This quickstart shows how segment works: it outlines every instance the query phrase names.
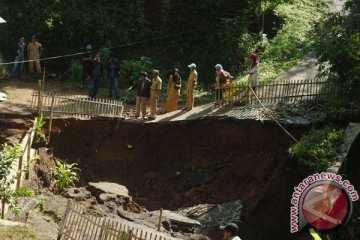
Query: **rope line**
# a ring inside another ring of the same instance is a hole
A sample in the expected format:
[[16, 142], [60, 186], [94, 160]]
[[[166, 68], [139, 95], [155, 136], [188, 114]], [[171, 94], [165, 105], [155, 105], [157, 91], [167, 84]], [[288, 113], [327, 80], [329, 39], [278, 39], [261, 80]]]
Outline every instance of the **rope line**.
[[279, 122], [271, 113], [270, 109], [266, 108], [266, 107], [261, 101], [258, 97], [257, 95], [251, 86], [249, 84], [249, 87], [251, 91], [254, 95], [263, 108], [268, 112], [270, 116], [283, 131], [295, 142], [297, 143], [298, 141], [291, 133], [282, 126]]

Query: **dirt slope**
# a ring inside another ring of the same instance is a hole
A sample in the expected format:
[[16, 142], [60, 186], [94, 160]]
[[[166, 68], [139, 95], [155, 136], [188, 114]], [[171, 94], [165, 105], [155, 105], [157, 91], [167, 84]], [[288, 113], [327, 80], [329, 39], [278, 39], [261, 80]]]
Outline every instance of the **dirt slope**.
[[[127, 186], [135, 200], [149, 209], [175, 209], [202, 203], [220, 203], [240, 199], [244, 202], [243, 221], [241, 225], [241, 235], [246, 239], [308, 239], [289, 234], [289, 209], [291, 192], [293, 187], [301, 177], [288, 169], [291, 163], [287, 152], [291, 142], [288, 136], [272, 123], [257, 121], [209, 120], [189, 121], [161, 124], [140, 124], [122, 123], [116, 130], [116, 122], [102, 121], [57, 120], [53, 123], [54, 129], [51, 146], [53, 147], [55, 156], [79, 162], [82, 170], [82, 185], [89, 181], [113, 181]], [[298, 137], [305, 131], [305, 127], [289, 127], [290, 131]]]

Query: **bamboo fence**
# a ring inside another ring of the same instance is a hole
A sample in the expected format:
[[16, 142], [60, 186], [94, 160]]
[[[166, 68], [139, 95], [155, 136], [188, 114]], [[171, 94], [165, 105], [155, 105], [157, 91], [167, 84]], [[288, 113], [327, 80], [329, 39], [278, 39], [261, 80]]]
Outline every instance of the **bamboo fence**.
[[[261, 102], [265, 105], [271, 105], [279, 103], [290, 103], [307, 100], [312, 100], [317, 101], [326, 99], [335, 93], [335, 84], [325, 79], [315, 78], [315, 79], [283, 81], [267, 83], [260, 83], [256, 86], [255, 91]], [[246, 84], [239, 84], [241, 85], [230, 86], [226, 86], [215, 91], [222, 91], [223, 98], [220, 104], [218, 99], [214, 99], [218, 106], [223, 105], [231, 104], [234, 102], [243, 102], [247, 105], [259, 105], [258, 101], [252, 93], [248, 91]]]
[[[90, 98], [86, 96], [82, 95], [77, 95], [57, 93], [53, 92], [49, 93], [45, 92], [34, 92], [33, 95], [31, 104], [32, 108], [38, 108], [38, 111], [50, 114], [62, 116], [63, 115], [74, 117], [86, 117], [84, 118], [97, 117], [120, 118], [121, 119], [124, 107], [121, 101], [110, 99], [94, 98]], [[41, 96], [39, 100], [39, 95]]]
[[57, 240], [67, 239], [68, 240], [174, 240], [174, 239], [156, 231], [155, 229], [146, 228], [140, 225], [128, 222], [112, 219], [98, 217], [87, 214], [85, 208], [71, 200], [68, 201], [64, 217], [62, 221], [58, 235]]

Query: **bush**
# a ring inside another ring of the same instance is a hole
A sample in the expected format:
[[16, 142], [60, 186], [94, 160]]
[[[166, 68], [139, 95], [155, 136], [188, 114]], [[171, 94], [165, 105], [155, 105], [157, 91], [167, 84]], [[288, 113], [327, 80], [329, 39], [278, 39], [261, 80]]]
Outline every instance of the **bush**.
[[65, 75], [66, 79], [66, 81], [77, 83], [80, 83], [82, 78], [82, 74], [83, 70], [82, 63], [80, 60], [74, 60], [72, 59], [70, 63], [70, 67], [67, 70]]
[[322, 129], [314, 129], [302, 137], [300, 141], [294, 145], [293, 145], [292, 149], [293, 157], [297, 160], [299, 164], [308, 167], [314, 171], [322, 171], [327, 169], [335, 159], [337, 154], [338, 148], [342, 142], [343, 130], [337, 130], [330, 127], [326, 127]]
[[153, 64], [150, 58], [142, 56], [140, 59], [136, 60], [122, 60], [121, 62], [120, 79], [124, 79], [125, 80], [125, 84], [130, 85], [131, 85], [140, 77], [140, 73], [146, 71], [150, 74], [152, 74], [150, 72], [153, 68]]
[[57, 159], [55, 159], [56, 167], [52, 167], [52, 173], [54, 174], [56, 190], [60, 193], [71, 187], [75, 185], [75, 183], [79, 181], [79, 176], [77, 172], [81, 170], [77, 167], [77, 163], [68, 164]]

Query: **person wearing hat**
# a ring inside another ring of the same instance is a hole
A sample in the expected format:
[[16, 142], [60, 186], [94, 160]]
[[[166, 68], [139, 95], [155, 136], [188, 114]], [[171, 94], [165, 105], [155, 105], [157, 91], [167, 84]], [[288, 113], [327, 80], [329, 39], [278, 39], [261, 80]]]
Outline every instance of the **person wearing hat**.
[[180, 95], [181, 82], [181, 78], [179, 74], [179, 72], [177, 68], [175, 68], [170, 76], [168, 81], [168, 85], [167, 94], [168, 94], [167, 101], [165, 107], [165, 112], [169, 112], [177, 110], [177, 105], [178, 99]]
[[195, 63], [191, 63], [188, 67], [190, 72], [187, 83], [186, 100], [186, 107], [182, 110], [191, 111], [194, 105], [194, 90], [197, 84], [198, 76], [198, 74], [196, 70], [196, 65]]
[[93, 58], [91, 50], [92, 52], [92, 45], [88, 44], [86, 47], [86, 52], [83, 54], [82, 59], [83, 69], [83, 73], [81, 85], [80, 87], [83, 88], [84, 84], [89, 81], [89, 80], [91, 77], [92, 66]]
[[156, 118], [157, 112], [157, 102], [160, 96], [160, 91], [162, 87], [162, 81], [160, 77], [159, 76], [159, 71], [157, 70], [153, 70], [153, 76], [150, 94], [150, 120], [154, 120]]
[[35, 77], [35, 71], [34, 67], [36, 67], [36, 72], [41, 75], [41, 71], [40, 58], [43, 51], [43, 49], [41, 43], [38, 42], [36, 36], [33, 36], [32, 39], [32, 43], [31, 41], [28, 45], [27, 51], [29, 60], [29, 70], [33, 78]]
[[238, 226], [234, 223], [228, 223], [228, 224], [224, 226], [220, 226], [220, 230], [221, 228], [224, 232], [223, 233], [223, 239], [226, 240], [241, 240], [239, 236], [238, 235]]

